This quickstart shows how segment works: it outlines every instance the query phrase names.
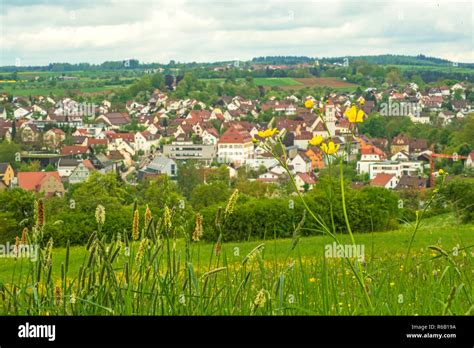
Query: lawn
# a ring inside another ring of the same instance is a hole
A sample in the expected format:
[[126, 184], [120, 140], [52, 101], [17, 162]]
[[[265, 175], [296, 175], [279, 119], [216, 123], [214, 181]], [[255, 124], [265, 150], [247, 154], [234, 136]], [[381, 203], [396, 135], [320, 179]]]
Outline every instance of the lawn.
[[[357, 276], [351, 267], [355, 264], [352, 259], [325, 256], [325, 246], [333, 243], [328, 236], [302, 237], [295, 246], [295, 240], [285, 239], [222, 244], [220, 254], [216, 254], [214, 243], [192, 242], [188, 250], [183, 239], [176, 240], [176, 249], [172, 238], [153, 244], [149, 240], [133, 243], [130, 253], [120, 251], [113, 257], [115, 244], [106, 246], [111, 249], [101, 257], [97, 247], [70, 247], [68, 263], [65, 248], [55, 248], [52, 253], [52, 268], [44, 260], [41, 266], [33, 269], [33, 263], [26, 259], [0, 259], [0, 296], [6, 296], [7, 300], [0, 304], [0, 314], [78, 314], [211, 315], [216, 314], [247, 315], [252, 314], [271, 315], [290, 314], [331, 315], [401, 315], [416, 314], [435, 315], [448, 314], [465, 315], [473, 312], [472, 296], [474, 225], [457, 225], [452, 215], [435, 217], [425, 221], [415, 237], [409, 259], [404, 259], [412, 230], [408, 225], [396, 231], [360, 234], [355, 235], [356, 244], [365, 248], [365, 259], [362, 263], [362, 281], [369, 298], [365, 297]], [[341, 244], [350, 244], [348, 235], [340, 236]], [[35, 289], [33, 278], [39, 279]]]

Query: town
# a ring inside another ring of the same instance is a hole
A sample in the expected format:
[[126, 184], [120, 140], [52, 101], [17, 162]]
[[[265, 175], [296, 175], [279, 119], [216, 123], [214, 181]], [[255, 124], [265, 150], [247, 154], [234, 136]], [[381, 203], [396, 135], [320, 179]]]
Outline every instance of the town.
[[[93, 170], [102, 173], [117, 172], [124, 181], [132, 184], [162, 175], [175, 179], [179, 176], [179, 163], [191, 161], [201, 168], [225, 167], [231, 180], [244, 171], [248, 180], [276, 184], [288, 182], [287, 173], [278, 161], [256, 143], [262, 130], [276, 128], [283, 137], [286, 149], [288, 165], [300, 191], [310, 191], [317, 183], [320, 172], [328, 167], [328, 160], [319, 147], [309, 145], [309, 141], [316, 136], [332, 139], [339, 146], [339, 153], [355, 171], [352, 186], [379, 186], [394, 190], [409, 189], [423, 190], [433, 184], [433, 177], [439, 174], [433, 171], [437, 156], [462, 164], [466, 170], [473, 167], [474, 153], [468, 147], [459, 152], [437, 154], [440, 145], [427, 138], [410, 137], [402, 132], [392, 137], [376, 137], [360, 129], [354, 134], [345, 113], [358, 98], [364, 98], [364, 119], [390, 117], [404, 118], [412, 124], [436, 128], [441, 132], [454, 122], [464, 122], [474, 110], [472, 104], [472, 84], [463, 82], [420, 88], [414, 81], [395, 87], [381, 88], [371, 87], [350, 92], [331, 91], [324, 95], [311, 95], [297, 96], [290, 89], [286, 95], [256, 99], [246, 98], [240, 95], [223, 95], [211, 105], [192, 98], [175, 98], [177, 78], [169, 88], [152, 89], [147, 99], [129, 99], [122, 105], [104, 98], [98, 105], [71, 97], [56, 97], [49, 95], [32, 95], [28, 98], [6, 93], [0, 93], [0, 137], [3, 144], [16, 143], [13, 161], [1, 163], [1, 188], [18, 187], [51, 196], [64, 194], [69, 185], [85, 181]], [[324, 99], [323, 118], [303, 105], [308, 99], [318, 104]], [[289, 66], [263, 66], [259, 69], [285, 69]], [[348, 143], [351, 153], [345, 153]]]

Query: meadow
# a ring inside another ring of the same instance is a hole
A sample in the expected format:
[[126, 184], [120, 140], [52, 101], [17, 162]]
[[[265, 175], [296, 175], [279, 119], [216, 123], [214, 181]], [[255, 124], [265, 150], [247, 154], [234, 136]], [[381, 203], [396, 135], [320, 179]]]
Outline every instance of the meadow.
[[[364, 260], [327, 256], [326, 246], [333, 242], [329, 236], [299, 237], [297, 230], [292, 239], [273, 239], [242, 243], [218, 241], [214, 243], [204, 243], [179, 234], [179, 227], [172, 224], [172, 214], [169, 221], [148, 224], [149, 228], [140, 232], [133, 243], [124, 238], [109, 242], [100, 238], [100, 221], [98, 225], [98, 238], [92, 237], [87, 246], [54, 248], [51, 241], [43, 247], [37, 262], [22, 258], [0, 260], [0, 314], [9, 315], [351, 315], [470, 315], [473, 311], [472, 297], [474, 225], [458, 225], [453, 215], [444, 215], [424, 220], [406, 258], [412, 228], [407, 224], [397, 231], [355, 234], [356, 244], [364, 246]], [[367, 296], [363, 292], [353, 271], [352, 262], [360, 264]], [[340, 243], [352, 244], [348, 234], [338, 236]]]

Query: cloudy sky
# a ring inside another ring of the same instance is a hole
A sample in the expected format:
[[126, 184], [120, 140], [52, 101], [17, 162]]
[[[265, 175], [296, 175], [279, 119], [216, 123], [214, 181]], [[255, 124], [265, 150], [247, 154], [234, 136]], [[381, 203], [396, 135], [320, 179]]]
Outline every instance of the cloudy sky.
[[473, 49], [473, 1], [427, 0], [375, 0], [367, 1], [345, 0], [311, 0], [295, 1], [261, 0], [84, 0], [55, 1], [51, 0], [0, 0], [0, 65], [41, 65], [53, 62], [81, 62], [100, 63], [106, 60], [120, 60], [135, 58], [141, 61], [166, 63], [173, 59], [180, 62], [231, 60], [246, 60], [256, 56], [271, 55], [304, 55], [316, 57], [382, 54], [386, 53], [412, 55], [421, 54], [440, 57], [459, 62], [474, 62]]

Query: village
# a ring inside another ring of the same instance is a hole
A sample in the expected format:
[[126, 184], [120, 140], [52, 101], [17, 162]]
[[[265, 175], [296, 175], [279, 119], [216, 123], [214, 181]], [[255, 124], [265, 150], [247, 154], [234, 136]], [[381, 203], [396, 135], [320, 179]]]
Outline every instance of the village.
[[[0, 188], [17, 187], [42, 193], [46, 196], [63, 195], [68, 185], [84, 182], [92, 171], [117, 173], [130, 184], [162, 175], [175, 179], [178, 175], [178, 162], [194, 161], [201, 167], [216, 167], [225, 165], [231, 178], [236, 177], [241, 167], [256, 173], [249, 180], [278, 184], [287, 181], [287, 172], [275, 159], [258, 144], [260, 130], [276, 128], [282, 137], [286, 148], [288, 165], [300, 191], [309, 191], [317, 184], [319, 171], [328, 166], [328, 160], [319, 147], [308, 145], [314, 136], [330, 137], [339, 146], [338, 155], [344, 156], [346, 162], [355, 166], [359, 180], [353, 182], [354, 187], [367, 185], [384, 187], [388, 189], [411, 189], [422, 190], [430, 186], [430, 179], [438, 174], [432, 171], [435, 146], [426, 139], [410, 138], [403, 133], [391, 138], [372, 138], [360, 132], [353, 133], [345, 113], [360, 95], [346, 92], [333, 92], [328, 94], [321, 111], [324, 119], [304, 106], [305, 100], [313, 100], [318, 106], [321, 101], [310, 95], [303, 99], [290, 94], [280, 100], [272, 98], [262, 102], [237, 96], [224, 96], [214, 105], [207, 105], [197, 99], [174, 99], [165, 91], [155, 89], [146, 103], [129, 100], [122, 111], [105, 98], [99, 105], [77, 101], [72, 98], [55, 99], [50, 96], [34, 96], [27, 98], [1, 93], [0, 98], [0, 138], [3, 142], [17, 141], [23, 149], [15, 154], [15, 162], [35, 164], [26, 171], [13, 170], [13, 163], [0, 163]], [[473, 107], [466, 98], [466, 90], [473, 87], [466, 83], [461, 83], [422, 90], [413, 82], [401, 88], [378, 89], [370, 87], [363, 92], [369, 96], [362, 107], [366, 118], [376, 113], [384, 117], [405, 117], [415, 124], [447, 126], [454, 120], [462, 120], [474, 111]], [[466, 168], [473, 167], [474, 151], [465, 156], [455, 153], [443, 155], [455, 161], [462, 161]], [[262, 122], [258, 116], [264, 112], [271, 115], [269, 122]], [[14, 112], [10, 115], [6, 114], [6, 104]], [[453, 110], [443, 107], [448, 101]]]

